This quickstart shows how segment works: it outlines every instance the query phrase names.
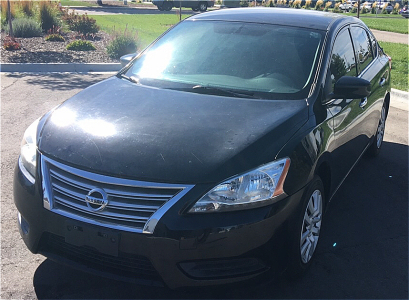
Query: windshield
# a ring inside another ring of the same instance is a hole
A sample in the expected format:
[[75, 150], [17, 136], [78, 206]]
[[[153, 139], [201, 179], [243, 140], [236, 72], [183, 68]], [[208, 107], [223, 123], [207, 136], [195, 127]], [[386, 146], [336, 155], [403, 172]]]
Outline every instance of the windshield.
[[298, 99], [307, 97], [317, 63], [322, 41], [322, 36], [321, 32], [308, 29], [267, 24], [213, 21], [196, 21], [186, 20], [175, 27], [144, 52], [133, 64], [124, 75], [141, 84], [199, 93], [206, 93], [267, 99]]

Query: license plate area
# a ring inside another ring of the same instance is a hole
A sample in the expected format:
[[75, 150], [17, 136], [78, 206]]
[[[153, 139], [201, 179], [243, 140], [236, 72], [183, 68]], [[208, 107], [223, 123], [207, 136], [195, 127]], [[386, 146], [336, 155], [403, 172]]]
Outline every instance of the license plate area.
[[87, 246], [93, 248], [97, 251], [101, 253], [117, 257], [118, 256], [119, 242], [120, 237], [119, 233], [115, 232], [111, 230], [82, 223], [77, 222], [73, 221], [65, 221], [65, 242], [77, 246]]

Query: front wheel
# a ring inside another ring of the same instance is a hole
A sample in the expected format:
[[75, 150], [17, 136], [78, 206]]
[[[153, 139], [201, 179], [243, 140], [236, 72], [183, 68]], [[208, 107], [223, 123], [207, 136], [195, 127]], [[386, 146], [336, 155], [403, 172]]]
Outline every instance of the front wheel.
[[290, 244], [289, 267], [287, 271], [288, 278], [296, 278], [302, 275], [310, 265], [314, 254], [317, 247], [321, 229], [324, 203], [324, 190], [322, 180], [317, 176], [315, 176], [308, 188], [302, 201], [302, 204], [290, 227]]
[[208, 7], [206, 2], [200, 2], [198, 7], [201, 12], [205, 12], [207, 10], [207, 6]]
[[381, 111], [381, 114], [374, 140], [367, 150], [368, 155], [374, 157], [378, 155], [379, 155], [383, 141], [385, 129], [386, 119], [386, 109], [384, 104]]

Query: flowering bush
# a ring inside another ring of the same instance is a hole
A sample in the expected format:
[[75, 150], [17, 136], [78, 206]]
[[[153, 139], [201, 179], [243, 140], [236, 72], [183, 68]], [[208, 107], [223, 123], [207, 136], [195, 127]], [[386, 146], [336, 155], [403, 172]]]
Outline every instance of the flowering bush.
[[15, 39], [8, 37], [5, 40], [3, 45], [4, 49], [10, 51], [15, 50], [19, 50], [21, 49], [21, 45]]
[[62, 18], [64, 21], [68, 26], [70, 30], [78, 32], [84, 35], [98, 33], [99, 29], [98, 25], [96, 24], [96, 20], [91, 18], [86, 14], [81, 16], [73, 12], [69, 13], [65, 10]]

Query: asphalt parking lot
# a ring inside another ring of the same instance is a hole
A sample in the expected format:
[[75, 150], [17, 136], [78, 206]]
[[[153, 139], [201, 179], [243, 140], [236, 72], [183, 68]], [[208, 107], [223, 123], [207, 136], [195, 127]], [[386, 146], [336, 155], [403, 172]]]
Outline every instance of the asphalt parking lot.
[[322, 234], [315, 261], [306, 276], [294, 283], [279, 279], [235, 288], [211, 288], [199, 291], [170, 291], [164, 288], [142, 287], [99, 277], [69, 269], [28, 251], [19, 236], [12, 193], [13, 172], [19, 153], [20, 142], [25, 129], [32, 121], [82, 89], [109, 76], [105, 74], [2, 74], [1, 75], [1, 294], [0, 299], [148, 299], [191, 298], [248, 299], [332, 299], [408, 299], [408, 107], [392, 100], [386, 127], [385, 142], [380, 156], [376, 159], [362, 158], [336, 194], [324, 219]]

